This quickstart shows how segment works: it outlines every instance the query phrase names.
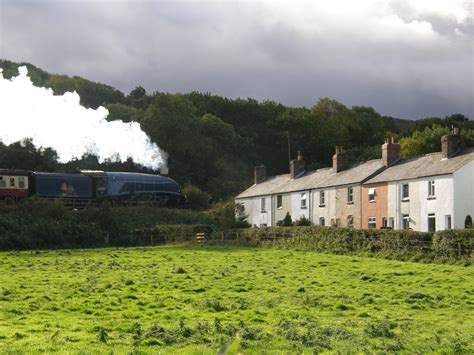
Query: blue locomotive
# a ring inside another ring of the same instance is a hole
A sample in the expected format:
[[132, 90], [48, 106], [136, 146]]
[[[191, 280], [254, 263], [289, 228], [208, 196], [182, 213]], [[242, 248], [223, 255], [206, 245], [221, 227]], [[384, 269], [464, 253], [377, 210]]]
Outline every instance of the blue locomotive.
[[[52, 199], [63, 199], [70, 205], [79, 207], [93, 202], [107, 200], [114, 204], [123, 204], [152, 202], [167, 205], [181, 205], [186, 202], [186, 198], [181, 192], [179, 184], [171, 178], [159, 175], [125, 172], [85, 171], [76, 174], [60, 173], [30, 172], [11, 170], [0, 170], [0, 197], [5, 196], [15, 199], [31, 196]], [[1, 181], [6, 181], [2, 185]]]

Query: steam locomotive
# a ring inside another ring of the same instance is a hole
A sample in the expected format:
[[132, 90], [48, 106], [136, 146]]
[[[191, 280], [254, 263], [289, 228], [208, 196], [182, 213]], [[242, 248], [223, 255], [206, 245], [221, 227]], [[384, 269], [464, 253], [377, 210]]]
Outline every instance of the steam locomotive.
[[184, 204], [186, 200], [177, 182], [170, 178], [158, 175], [126, 172], [91, 171], [83, 170], [79, 173], [57, 173], [35, 172], [19, 170], [0, 170], [0, 199], [16, 200], [31, 196], [50, 199], [62, 199], [69, 205], [76, 207], [107, 200], [114, 204], [150, 202], [176, 206]]

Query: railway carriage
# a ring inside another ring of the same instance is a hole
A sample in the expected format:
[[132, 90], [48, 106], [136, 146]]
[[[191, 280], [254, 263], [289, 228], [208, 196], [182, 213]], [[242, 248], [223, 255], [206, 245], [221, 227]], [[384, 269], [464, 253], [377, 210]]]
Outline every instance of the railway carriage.
[[29, 196], [30, 173], [26, 171], [20, 170], [0, 170], [0, 198], [4, 199], [8, 198], [13, 199], [23, 198]]

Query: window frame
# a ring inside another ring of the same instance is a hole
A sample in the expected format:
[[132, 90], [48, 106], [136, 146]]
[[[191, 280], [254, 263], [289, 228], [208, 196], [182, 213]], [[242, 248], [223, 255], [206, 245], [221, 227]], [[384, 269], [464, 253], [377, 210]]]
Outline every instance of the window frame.
[[347, 218], [347, 227], [349, 228], [353, 228], [354, 226], [354, 219], [353, 215], [348, 215]]
[[325, 218], [324, 217], [320, 217], [319, 220], [319, 225], [321, 226], [325, 226]]
[[368, 217], [368, 229], [376, 229], [376, 217]]
[[18, 187], [21, 189], [25, 189], [26, 187], [26, 180], [24, 176], [19, 176], [18, 179]]
[[445, 215], [445, 229], [447, 230], [451, 230], [452, 228], [452, 219], [451, 215]]
[[432, 199], [436, 198], [436, 191], [435, 180], [431, 180], [429, 181], [428, 182], [428, 199]]
[[[402, 201], [409, 201], [410, 197], [409, 196], [409, 184], [407, 183], [403, 184], [402, 185]], [[405, 193], [405, 187], [406, 189], [406, 196]]]
[[319, 190], [319, 207], [325, 207], [325, 190], [321, 190], [320, 192]]
[[353, 187], [351, 186], [347, 188], [347, 202], [348, 204], [352, 204], [354, 203], [353, 196]]
[[[435, 213], [429, 213], [427, 218], [428, 226], [428, 232], [436, 232], [436, 217]], [[433, 228], [431, 228], [431, 223], [434, 223]]]
[[[307, 209], [307, 193], [301, 193], [300, 198], [300, 208], [303, 209]], [[304, 204], [303, 202], [304, 200]]]
[[402, 217], [401, 222], [402, 220], [402, 230], [410, 230], [410, 218], [409, 214], [403, 214]]
[[[368, 202], [371, 203], [376, 202], [376, 189], [374, 188], [369, 188], [368, 193]], [[373, 191], [373, 192], [371, 195], [371, 191]], [[373, 196], [373, 198], [370, 197]]]
[[282, 209], [283, 205], [283, 195], [279, 194], [278, 196], [277, 194], [277, 209]]

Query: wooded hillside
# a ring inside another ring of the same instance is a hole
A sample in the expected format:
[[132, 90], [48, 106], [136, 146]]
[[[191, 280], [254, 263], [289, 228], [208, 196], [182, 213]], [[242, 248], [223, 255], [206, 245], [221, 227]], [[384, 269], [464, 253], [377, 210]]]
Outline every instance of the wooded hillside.
[[[432, 117], [412, 121], [383, 116], [370, 107], [356, 106], [350, 108], [330, 98], [323, 98], [316, 101], [313, 107], [289, 107], [273, 101], [259, 102], [253, 99], [230, 99], [206, 93], [194, 92], [183, 94], [173, 94], [160, 92], [148, 93], [141, 87], [137, 87], [127, 95], [112, 87], [76, 76], [72, 77], [48, 73], [28, 63], [16, 63], [6, 60], [0, 60], [4, 78], [16, 77], [18, 65], [26, 65], [34, 85], [52, 88], [57, 95], [72, 90], [78, 93], [84, 106], [94, 108], [103, 105], [109, 110], [108, 120], [138, 121], [152, 140], [169, 154], [170, 175], [181, 184], [191, 184], [209, 193], [214, 201], [225, 199], [240, 192], [252, 183], [253, 166], [262, 163], [266, 164], [268, 175], [288, 172], [288, 134], [290, 138], [291, 158], [295, 158], [298, 151], [302, 151], [308, 170], [330, 165], [334, 148], [337, 144], [346, 148], [352, 163], [380, 157], [380, 147], [384, 137], [395, 136], [402, 144], [402, 156], [412, 156], [440, 150], [440, 137], [449, 132], [453, 125], [460, 127], [466, 145], [474, 146], [474, 122], [461, 114], [454, 114], [448, 117]], [[51, 171], [55, 170], [70, 171], [77, 168], [140, 171], [148, 171], [132, 162], [99, 164], [95, 157], [90, 156], [65, 164], [58, 164], [56, 152], [50, 149], [38, 150], [28, 141], [6, 146], [0, 142], [0, 167]]]

